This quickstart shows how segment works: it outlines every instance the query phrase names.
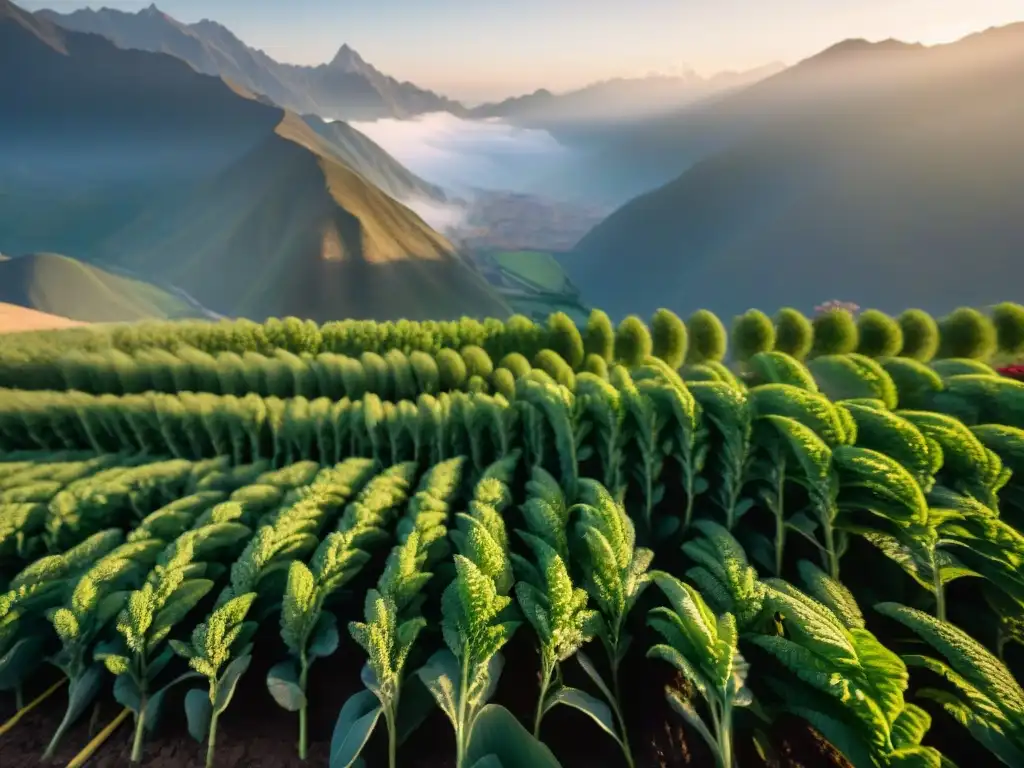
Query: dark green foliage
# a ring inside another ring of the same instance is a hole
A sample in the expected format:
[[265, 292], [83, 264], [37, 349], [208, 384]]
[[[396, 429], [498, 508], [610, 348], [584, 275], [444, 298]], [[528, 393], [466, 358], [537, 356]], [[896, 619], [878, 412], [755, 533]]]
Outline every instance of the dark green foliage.
[[858, 353], [872, 358], [897, 356], [903, 345], [903, 332], [898, 322], [881, 311], [870, 309], [863, 312], [859, 317], [857, 322], [859, 339], [857, 349]]
[[998, 375], [991, 366], [981, 361], [967, 358], [945, 358], [933, 361], [931, 368], [943, 379], [963, 375], [983, 375], [994, 376]]
[[609, 371], [607, 362], [601, 357], [595, 354], [588, 354], [585, 359], [583, 369], [588, 372], [598, 376], [603, 379], [608, 380]]
[[408, 357], [401, 350], [393, 349], [385, 353], [384, 359], [388, 365], [391, 383], [391, 391], [396, 400], [415, 399], [418, 394], [418, 384]]
[[435, 358], [439, 372], [441, 389], [447, 391], [461, 390], [465, 385], [468, 375], [466, 363], [458, 352], [450, 348], [440, 349]]
[[905, 410], [929, 410], [929, 404], [933, 395], [943, 389], [942, 379], [935, 371], [919, 361], [904, 357], [895, 357], [878, 360], [892, 379], [897, 388], [898, 408]]
[[502, 367], [498, 367], [491, 376], [491, 383], [493, 391], [504, 396], [507, 400], [511, 401], [515, 395], [515, 383], [516, 377], [509, 369]]
[[571, 318], [562, 311], [549, 316], [548, 323], [548, 347], [553, 350], [574, 370], [578, 369], [582, 364], [584, 359], [584, 343], [579, 330]]
[[708, 362], [720, 362], [724, 359], [727, 349], [727, 331], [717, 316], [707, 310], [698, 310], [690, 316], [687, 322], [687, 326], [689, 333], [689, 344], [685, 361], [689, 365], [701, 364]]
[[532, 367], [529, 361], [524, 355], [517, 352], [510, 352], [503, 357], [498, 364], [500, 368], [504, 368], [511, 372], [516, 379], [526, 375], [530, 371]]
[[1024, 306], [1010, 302], [1005, 302], [995, 306], [992, 311], [992, 321], [996, 329], [998, 349], [1001, 353], [1016, 358], [1024, 354]]
[[409, 360], [417, 385], [419, 393], [436, 394], [440, 391], [440, 375], [437, 363], [429, 354], [416, 350], [409, 355]]
[[584, 336], [584, 348], [585, 354], [594, 354], [609, 362], [613, 360], [615, 344], [615, 332], [609, 316], [604, 312], [598, 309], [593, 309], [590, 314]]
[[571, 389], [575, 386], [575, 376], [573, 370], [559, 354], [552, 349], [546, 349], [539, 352], [534, 359], [534, 368], [542, 370], [548, 374], [556, 382]]
[[746, 361], [755, 355], [773, 350], [775, 343], [775, 328], [770, 318], [759, 310], [752, 309], [735, 318], [732, 327], [732, 339], [733, 355], [737, 361]]
[[391, 390], [391, 380], [390, 371], [387, 363], [380, 355], [369, 351], [361, 354], [360, 358], [366, 377], [367, 390], [377, 394], [383, 399], [389, 399]]
[[830, 309], [815, 317], [812, 322], [813, 330], [813, 341], [811, 355], [815, 357], [825, 355], [838, 355], [850, 353], [856, 350], [858, 343], [858, 327], [852, 314], [844, 309]]
[[953, 311], [939, 323], [939, 332], [940, 340], [938, 358], [960, 358], [982, 360], [988, 359], [996, 349], [996, 329], [991, 319], [973, 308], [963, 307]]
[[304, 321], [294, 317], [287, 317], [282, 320], [271, 318], [264, 325], [266, 341], [273, 347], [283, 349], [296, 353], [305, 352], [316, 353], [320, 351], [321, 341], [320, 329], [315, 322], [308, 320]]
[[776, 333], [775, 350], [789, 355], [799, 360], [805, 359], [810, 352], [813, 344], [813, 327], [810, 320], [796, 309], [787, 307], [780, 310], [775, 317], [775, 329]]
[[616, 361], [628, 367], [633, 367], [641, 365], [646, 357], [651, 354], [652, 340], [649, 332], [646, 326], [640, 318], [634, 315], [630, 315], [621, 322], [616, 331], [614, 345], [614, 354]]
[[492, 358], [497, 359], [512, 352], [518, 352], [529, 357], [544, 346], [542, 328], [529, 318], [519, 313], [510, 317], [505, 324], [505, 330], [499, 339], [500, 343], [493, 343], [485, 346]]
[[681, 319], [674, 313], [669, 310], [663, 308], [656, 311], [651, 320], [652, 354], [665, 362], [673, 369], [678, 370], [682, 365], [686, 357], [688, 342], [687, 328]]
[[929, 362], [936, 354], [939, 344], [939, 326], [931, 315], [921, 309], [908, 309], [899, 316], [898, 320], [903, 336], [903, 345], [900, 353], [900, 357], [909, 358], [924, 363]]
[[493, 371], [494, 366], [490, 357], [485, 350], [478, 346], [474, 345], [467, 345], [461, 349], [461, 355], [465, 364], [467, 373], [469, 377], [478, 376], [484, 378], [489, 377]]

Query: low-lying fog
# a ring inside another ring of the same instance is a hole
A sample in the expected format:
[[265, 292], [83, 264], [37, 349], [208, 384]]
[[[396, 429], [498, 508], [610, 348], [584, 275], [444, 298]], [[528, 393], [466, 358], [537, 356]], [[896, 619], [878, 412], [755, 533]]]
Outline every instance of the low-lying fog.
[[447, 113], [434, 113], [407, 120], [386, 119], [369, 122], [351, 122], [352, 127], [364, 133], [414, 173], [459, 195], [466, 195], [474, 188], [519, 192], [542, 193], [545, 179], [549, 178], [553, 167], [568, 159], [572, 152], [546, 131], [516, 127], [497, 120], [466, 120]]

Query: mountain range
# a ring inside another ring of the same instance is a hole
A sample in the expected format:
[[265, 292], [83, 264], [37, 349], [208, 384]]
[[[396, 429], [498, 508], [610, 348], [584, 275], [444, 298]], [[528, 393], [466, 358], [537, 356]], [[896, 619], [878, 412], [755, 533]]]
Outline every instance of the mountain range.
[[705, 78], [694, 74], [611, 79], [559, 94], [543, 90], [467, 109], [463, 104], [407, 82], [400, 82], [376, 69], [345, 43], [330, 62], [315, 67], [284, 64], [247, 45], [221, 24], [205, 19], [192, 25], [180, 22], [153, 5], [134, 14], [109, 8], [83, 9], [65, 14], [40, 9], [36, 15], [72, 31], [100, 34], [123, 48], [167, 53], [188, 62], [196, 71], [227, 78], [289, 110], [329, 118], [361, 121], [389, 117], [402, 119], [433, 112], [447, 112], [465, 118], [482, 119], [499, 117], [518, 124], [544, 126], [582, 121], [631, 119], [668, 111], [712, 94], [747, 85], [781, 70], [784, 65], [775, 63], [743, 72], [724, 72]]
[[294, 315], [324, 320], [346, 317], [453, 317], [509, 314], [507, 306], [446, 239], [348, 163], [359, 157], [368, 176], [398, 172], [371, 151], [372, 146], [338, 125], [310, 121], [261, 99], [240, 84], [201, 74], [180, 59], [167, 55], [119, 48], [102, 36], [72, 32], [0, 0], [0, 101], [6, 113], [0, 125], [0, 246], [9, 255], [47, 251], [112, 265], [160, 285], [171, 284], [214, 312], [255, 318]]
[[209, 20], [185, 25], [151, 5], [137, 13], [129, 13], [109, 8], [77, 10], [66, 15], [48, 9], [37, 12], [38, 17], [73, 31], [103, 35], [121, 48], [167, 53], [187, 62], [198, 72], [227, 78], [248, 90], [265, 96], [278, 105], [301, 114], [314, 114], [329, 119], [368, 120], [386, 117], [404, 118], [424, 113], [442, 111], [463, 112], [461, 105], [432, 92], [385, 75], [364, 60], [347, 45], [343, 45], [329, 63], [314, 67], [291, 65], [277, 62], [262, 51], [249, 47], [224, 26]]
[[557, 94], [545, 89], [493, 103], [484, 104], [469, 110], [468, 116], [481, 119], [500, 118], [512, 123], [531, 127], [556, 128], [598, 121], [616, 124], [671, 112], [712, 95], [744, 87], [782, 71], [786, 67], [780, 63], [773, 63], [742, 72], [723, 72], [706, 78], [692, 72], [679, 76], [657, 75], [634, 78], [616, 78], [591, 84], [585, 87]]
[[566, 259], [566, 267], [585, 299], [617, 316], [666, 307], [685, 314], [703, 306], [727, 316], [754, 307], [796, 306], [808, 311], [823, 300], [837, 298], [894, 312], [915, 305], [939, 313], [961, 305], [984, 305], [1005, 299], [1007, 287], [1024, 282], [1024, 235], [1020, 215], [1024, 191], [1024, 23], [975, 34], [953, 44], [929, 47], [898, 42], [846, 41], [753, 86], [676, 115], [630, 125], [605, 138], [605, 152], [668, 174], [672, 162], [690, 165], [673, 180], [630, 201], [589, 232]]
[[[0, 299], [77, 319], [94, 319], [98, 305], [109, 305], [121, 319], [195, 312], [263, 318], [291, 314], [314, 319], [506, 316], [511, 309], [464, 253], [411, 210], [418, 201], [446, 205], [446, 191], [412, 173], [365, 136], [308, 96], [325, 67], [347, 75], [326, 88], [357, 116], [407, 116], [439, 110], [547, 129], [569, 148], [566, 161], [551, 161], [545, 197], [578, 199], [616, 208], [559, 259], [586, 304], [604, 308], [615, 317], [667, 307], [685, 315], [701, 306], [725, 316], [756, 306], [794, 305], [808, 312], [824, 299], [837, 298], [894, 312], [913, 304], [934, 312], [1003, 300], [1006, 288], [1024, 279], [1020, 202], [1024, 197], [1024, 23], [989, 30], [943, 46], [847, 40], [780, 72], [771, 67], [717, 78], [619, 79], [558, 96], [545, 91], [472, 110], [417, 88], [410, 91], [373, 69], [346, 46], [329, 66], [301, 68], [277, 64], [211, 21], [185, 26], [155, 10], [31, 14], [0, 0], [0, 249], [17, 259], [0, 261]], [[487, 221], [516, 227], [504, 201]]]

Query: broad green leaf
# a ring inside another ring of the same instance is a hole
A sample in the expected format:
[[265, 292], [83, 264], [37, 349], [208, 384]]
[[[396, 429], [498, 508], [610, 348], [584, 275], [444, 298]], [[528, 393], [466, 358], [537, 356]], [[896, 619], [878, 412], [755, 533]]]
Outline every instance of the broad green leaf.
[[115, 700], [123, 706], [131, 710], [138, 716], [141, 706], [141, 693], [133, 677], [129, 674], [120, 674], [115, 680], [113, 688], [113, 693]]
[[601, 677], [593, 663], [585, 653], [580, 650], [575, 657], [582, 668], [599, 689], [608, 702], [614, 701], [615, 699], [610, 690]]
[[165, 647], [147, 664], [146, 671], [146, 675], [147, 681], [151, 682], [157, 678], [175, 656], [174, 651], [169, 647]]
[[654, 530], [654, 536], [657, 541], [663, 541], [670, 538], [680, 529], [682, 522], [680, 518], [673, 516], [663, 516], [655, 523]]
[[64, 722], [69, 725], [75, 722], [95, 699], [104, 683], [105, 669], [102, 664], [92, 664], [80, 678], [72, 683], [69, 688], [69, 700]]
[[457, 694], [461, 672], [458, 660], [449, 650], [441, 650], [434, 653], [423, 667], [416, 671], [416, 675], [433, 697], [437, 704], [455, 726], [457, 722], [457, 711], [458, 707]]
[[607, 733], [615, 739], [619, 740], [616, 730], [612, 711], [608, 705], [595, 697], [581, 690], [566, 686], [562, 686], [549, 695], [544, 704], [544, 713], [559, 704], [565, 705], [581, 711], [592, 719]]
[[311, 657], [321, 658], [330, 656], [337, 650], [340, 640], [336, 617], [333, 613], [322, 611], [312, 632], [308, 652]]
[[716, 755], [718, 750], [717, 743], [691, 702], [682, 698], [677, 691], [666, 691], [666, 698], [671, 708], [685, 719], [688, 725], [698, 732]]
[[198, 742], [202, 743], [206, 738], [213, 712], [208, 693], [201, 689], [192, 689], [186, 694], [184, 703], [189, 734]]
[[172, 688], [181, 683], [193, 679], [198, 679], [202, 677], [198, 672], [190, 671], [181, 675], [165, 685], [150, 696], [145, 707], [145, 721], [144, 726], [148, 732], [152, 732], [156, 729], [161, 718], [166, 693]]
[[492, 704], [484, 706], [474, 722], [464, 761], [471, 766], [490, 756], [497, 757], [502, 768], [561, 768], [559, 763], [549, 748], [531, 735], [508, 710], [501, 706]]
[[329, 768], [348, 768], [354, 764], [372, 733], [377, 722], [383, 711], [376, 696], [368, 690], [363, 690], [350, 697], [343, 706], [333, 732], [330, 749]]
[[306, 697], [299, 684], [299, 673], [294, 659], [288, 659], [273, 666], [268, 672], [266, 680], [268, 689], [276, 702], [283, 708], [291, 712], [298, 712], [306, 702]]
[[29, 674], [38, 666], [45, 656], [45, 643], [34, 637], [24, 637], [14, 644], [0, 659], [0, 690], [13, 690], [23, 683]]
[[231, 661], [218, 682], [213, 710], [219, 714], [224, 711], [230, 703], [239, 680], [248, 668], [253, 658], [249, 655], [245, 655]]

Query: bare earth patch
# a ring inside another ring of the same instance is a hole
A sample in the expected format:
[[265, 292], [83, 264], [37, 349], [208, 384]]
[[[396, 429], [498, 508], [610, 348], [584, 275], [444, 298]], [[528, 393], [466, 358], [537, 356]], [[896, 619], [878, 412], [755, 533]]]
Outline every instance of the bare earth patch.
[[86, 323], [6, 303], [0, 302], [0, 333], [56, 329], [86, 325]]

